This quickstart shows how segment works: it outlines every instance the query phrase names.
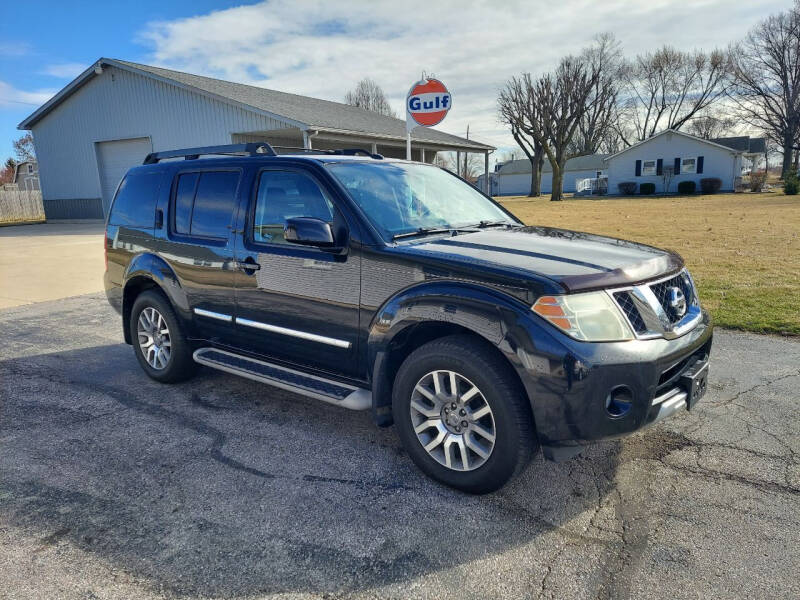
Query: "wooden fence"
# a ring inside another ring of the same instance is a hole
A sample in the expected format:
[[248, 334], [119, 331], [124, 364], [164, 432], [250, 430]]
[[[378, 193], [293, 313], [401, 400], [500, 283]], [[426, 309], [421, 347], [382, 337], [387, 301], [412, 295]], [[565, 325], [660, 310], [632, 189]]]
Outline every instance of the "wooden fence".
[[5, 224], [23, 222], [40, 222], [45, 220], [45, 216], [42, 199], [42, 195], [41, 191], [12, 190], [0, 190], [0, 225]]

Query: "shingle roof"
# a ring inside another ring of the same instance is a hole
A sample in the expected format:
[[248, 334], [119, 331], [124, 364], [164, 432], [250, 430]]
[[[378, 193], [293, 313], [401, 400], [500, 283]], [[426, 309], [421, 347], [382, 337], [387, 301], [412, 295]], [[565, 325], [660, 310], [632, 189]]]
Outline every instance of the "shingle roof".
[[[374, 135], [404, 140], [406, 136], [405, 121], [346, 104], [201, 76], [173, 70], [116, 59], [100, 58], [98, 63], [130, 69], [197, 89], [213, 95], [249, 106], [304, 125], [311, 129], [325, 129]], [[412, 140], [479, 150], [493, 150], [493, 146], [466, 139], [430, 128], [419, 127], [412, 132]], [[91, 67], [22, 123], [20, 127], [31, 125], [55, 107], [61, 99], [82, 85], [81, 79], [93, 76]]]
[[[609, 155], [605, 154], [594, 154], [577, 157], [570, 159], [566, 162], [565, 171], [595, 170], [603, 170], [605, 167], [604, 159]], [[500, 169], [498, 173], [503, 175], [514, 174], [531, 173], [531, 167], [530, 162], [527, 158], [525, 159], [514, 160], [504, 164]], [[552, 168], [549, 161], [545, 160], [542, 172], [551, 172]]]
[[762, 154], [766, 152], [766, 138], [752, 138], [748, 136], [737, 136], [735, 137], [716, 138], [711, 141], [738, 151], [746, 153]]

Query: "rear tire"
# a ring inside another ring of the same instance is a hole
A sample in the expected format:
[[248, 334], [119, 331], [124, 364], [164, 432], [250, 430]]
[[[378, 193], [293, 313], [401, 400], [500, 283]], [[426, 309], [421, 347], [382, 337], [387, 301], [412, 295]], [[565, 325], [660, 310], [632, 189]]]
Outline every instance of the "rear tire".
[[148, 290], [137, 296], [131, 311], [129, 327], [134, 352], [140, 365], [147, 375], [158, 382], [171, 383], [186, 380], [194, 374], [196, 366], [192, 357], [192, 349], [185, 337], [181, 324], [169, 302], [164, 295], [156, 291]]
[[526, 395], [510, 366], [483, 341], [467, 335], [455, 335], [432, 341], [420, 347], [409, 355], [398, 370], [393, 387], [393, 416], [402, 442], [410, 457], [420, 469], [435, 480], [468, 493], [481, 494], [496, 491], [524, 469], [537, 446], [530, 407]]

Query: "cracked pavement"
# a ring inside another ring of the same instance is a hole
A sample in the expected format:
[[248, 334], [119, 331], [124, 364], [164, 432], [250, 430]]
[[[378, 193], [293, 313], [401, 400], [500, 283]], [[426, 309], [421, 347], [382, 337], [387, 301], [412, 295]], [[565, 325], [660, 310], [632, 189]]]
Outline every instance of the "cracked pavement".
[[0, 598], [699, 598], [800, 598], [800, 414], [796, 408], [800, 383], [800, 341], [717, 330], [708, 393], [696, 408], [625, 439], [595, 444], [575, 459], [556, 465], [537, 457], [521, 477], [496, 494], [474, 498], [437, 485], [418, 472], [401, 448], [393, 429], [376, 429], [367, 413], [355, 413], [207, 369], [183, 385], [164, 386], [147, 379], [122, 339], [119, 318], [99, 294], [0, 310]]

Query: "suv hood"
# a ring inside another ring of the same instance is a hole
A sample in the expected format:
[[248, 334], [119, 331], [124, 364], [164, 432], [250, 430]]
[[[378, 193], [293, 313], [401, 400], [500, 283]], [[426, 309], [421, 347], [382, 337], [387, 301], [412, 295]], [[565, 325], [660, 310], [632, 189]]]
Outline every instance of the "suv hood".
[[396, 247], [399, 251], [470, 265], [475, 269], [483, 266], [506, 269], [518, 276], [528, 275], [548, 278], [556, 282], [569, 292], [626, 286], [676, 272], [683, 267], [683, 259], [676, 253], [633, 242], [586, 233], [545, 227], [523, 227], [511, 229], [489, 229], [450, 237], [419, 241]]

